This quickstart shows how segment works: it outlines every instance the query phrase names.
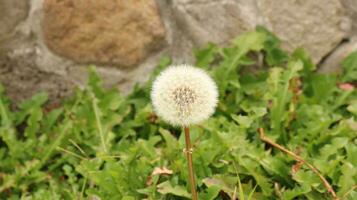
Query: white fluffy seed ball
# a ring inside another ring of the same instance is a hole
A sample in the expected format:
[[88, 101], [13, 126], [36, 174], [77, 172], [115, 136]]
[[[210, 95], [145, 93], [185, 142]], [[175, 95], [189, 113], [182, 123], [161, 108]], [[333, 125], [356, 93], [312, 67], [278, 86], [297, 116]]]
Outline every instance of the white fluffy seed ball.
[[215, 83], [209, 75], [204, 70], [187, 65], [179, 65], [177, 66], [170, 66], [159, 75], [154, 82], [152, 87], [151, 98], [154, 109], [157, 115], [169, 123], [175, 126], [181, 126], [186, 127], [192, 124], [197, 124], [209, 118], [214, 112], [217, 104], [218, 94], [217, 87]]

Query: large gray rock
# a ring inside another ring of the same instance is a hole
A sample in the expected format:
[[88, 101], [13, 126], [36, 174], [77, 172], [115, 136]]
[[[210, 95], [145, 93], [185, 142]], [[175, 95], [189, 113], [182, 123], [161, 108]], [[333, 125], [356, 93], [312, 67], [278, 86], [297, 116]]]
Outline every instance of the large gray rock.
[[357, 35], [357, 1], [355, 0], [341, 0], [342, 5], [343, 4], [345, 11], [345, 13], [349, 16], [351, 24], [351, 28], [350, 33], [352, 35]]
[[355, 51], [357, 51], [357, 37], [355, 37], [350, 39], [350, 40], [343, 43], [327, 57], [326, 58], [321, 64], [319, 68], [320, 73], [321, 72], [329, 72], [327, 73], [334, 72], [340, 72], [342, 68], [341, 65], [342, 61], [350, 54]]
[[254, 5], [254, 1], [214, 0], [185, 0], [181, 1], [174, 1], [173, 6], [173, 10], [176, 21], [177, 19], [178, 28], [183, 34], [187, 35], [191, 39], [195, 46], [203, 46], [209, 42], [213, 42], [219, 44], [227, 44], [231, 39], [236, 37], [241, 33], [248, 30], [253, 29], [256, 25], [260, 23], [259, 18], [258, 11]]
[[61, 76], [54, 73], [41, 71], [36, 66], [35, 57], [34, 52], [28, 52], [18, 56], [13, 57], [11, 56], [0, 56], [0, 81], [4, 86], [6, 90], [7, 95], [15, 102], [20, 102], [25, 99], [27, 99], [39, 92], [44, 91], [48, 92], [51, 100], [58, 100], [64, 97], [69, 95], [75, 86], [74, 82], [65, 76]]
[[231, 40], [235, 38], [240, 34], [248, 30], [254, 29], [258, 25], [263, 23], [263, 18], [259, 15], [259, 11], [254, 0], [247, 1], [243, 0], [182, 0], [178, 1], [169, 1], [162, 6], [161, 11], [172, 20], [168, 23], [167, 23], [171, 30], [171, 34], [169, 35], [170, 47], [170, 52], [173, 57], [174, 63], [194, 63], [193, 50], [204, 46], [210, 42], [223, 46], [229, 44]]
[[0, 25], [1, 23], [0, 32], [0, 51], [7, 47], [10, 44], [12, 39], [14, 39], [15, 33], [14, 28], [15, 30], [16, 25], [26, 18], [29, 9], [28, 0], [1, 0], [0, 3]]
[[[298, 47], [304, 47], [311, 55], [316, 64], [326, 55], [339, 44], [346, 34], [346, 21], [344, 16], [343, 7], [339, 0], [248, 0], [183, 0], [181, 1], [173, 1], [171, 6], [174, 14], [177, 25], [177, 29], [191, 41], [193, 47], [200, 47], [204, 45], [208, 42], [212, 42], [224, 45], [244, 31], [254, 29], [257, 25], [261, 25], [265, 26], [282, 39], [283, 47], [290, 51]], [[179, 48], [184, 50], [184, 47]]]
[[304, 47], [312, 57], [314, 62], [317, 63], [327, 54], [337, 46], [345, 36], [344, 30], [341, 30], [344, 22], [344, 17], [343, 8], [339, 0], [262, 0], [257, 1], [260, 9], [265, 19], [266, 24], [273, 33], [277, 34], [282, 39], [284, 47], [289, 50], [292, 50], [297, 47]]

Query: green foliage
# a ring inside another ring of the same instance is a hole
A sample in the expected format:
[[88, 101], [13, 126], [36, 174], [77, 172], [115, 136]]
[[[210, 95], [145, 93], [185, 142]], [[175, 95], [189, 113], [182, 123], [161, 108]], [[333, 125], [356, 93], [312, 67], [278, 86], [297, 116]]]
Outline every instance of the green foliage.
[[[351, 54], [344, 62], [344, 73], [339, 76], [315, 73], [315, 66], [304, 50], [298, 49], [291, 55], [279, 48], [280, 40], [260, 26], [256, 31], [246, 33], [238, 37], [229, 47], [222, 48], [210, 43], [207, 48], [196, 51], [197, 65], [207, 70], [217, 82], [220, 92], [219, 105], [214, 116], [202, 124], [191, 128], [191, 135], [195, 149], [193, 156], [200, 199], [208, 200], [241, 199], [255, 199], [264, 200], [281, 199], [285, 200], [300, 199], [328, 199], [329, 195], [319, 178], [308, 168], [282, 152], [267, 145], [260, 139], [256, 129], [263, 126], [268, 137], [299, 155], [318, 168], [321, 173], [331, 184], [339, 196], [349, 200], [357, 199], [357, 192], [350, 189], [357, 184], [357, 137], [357, 90], [344, 91], [336, 83], [357, 81], [355, 74], [357, 54]], [[145, 86], [136, 86], [130, 95], [124, 96], [114, 89], [104, 89], [95, 69], [91, 67], [87, 87], [82, 90], [77, 90], [71, 98], [59, 105], [47, 102], [47, 95], [41, 93], [22, 103], [15, 110], [4, 94], [4, 89], [0, 87], [0, 199], [109, 199], [133, 200], [138, 199], [190, 199], [185, 157], [183, 153], [184, 139], [179, 129], [167, 125], [153, 113], [149, 98], [152, 77]], [[163, 58], [153, 77], [171, 63], [169, 58]], [[258, 64], [262, 69], [258, 71], [246, 70]], [[259, 64], [257, 57], [263, 58]]]
[[343, 81], [356, 81], [357, 79], [357, 51], [355, 51], [345, 58], [345, 59], [342, 63], [343, 68], [344, 70], [344, 74], [342, 78]]

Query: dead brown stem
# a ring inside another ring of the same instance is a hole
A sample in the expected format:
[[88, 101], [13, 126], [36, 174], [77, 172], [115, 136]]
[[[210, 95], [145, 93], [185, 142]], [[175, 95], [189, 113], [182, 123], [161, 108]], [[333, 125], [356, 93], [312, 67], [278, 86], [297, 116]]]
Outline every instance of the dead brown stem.
[[259, 128], [260, 139], [266, 143], [267, 143], [285, 153], [289, 155], [295, 159], [295, 160], [304, 164], [307, 166], [320, 178], [328, 192], [330, 192], [334, 200], [340, 200], [340, 199], [336, 194], [334, 190], [327, 180], [321, 174], [316, 167], [309, 163], [301, 157], [297, 155], [291, 151], [276, 143], [270, 139], [265, 136], [265, 133], [263, 128]]

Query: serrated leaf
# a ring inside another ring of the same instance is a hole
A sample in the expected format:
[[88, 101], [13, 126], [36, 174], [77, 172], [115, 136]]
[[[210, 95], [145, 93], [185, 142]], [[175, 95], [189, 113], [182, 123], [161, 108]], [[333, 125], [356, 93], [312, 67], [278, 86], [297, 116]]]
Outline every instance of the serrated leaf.
[[176, 196], [182, 197], [191, 198], [191, 196], [184, 187], [176, 185], [177, 186], [172, 186], [170, 182], [168, 181], [164, 181], [166, 182], [160, 183], [161, 184], [157, 185], [158, 191], [159, 193], [164, 194], [172, 194]]
[[[276, 72], [273, 74], [277, 73], [274, 77], [278, 76], [279, 80], [274, 84], [275, 88], [275, 94], [272, 100], [273, 100], [273, 104], [271, 110], [271, 122], [272, 120], [271, 126], [276, 134], [282, 133], [281, 132], [281, 128], [284, 120], [286, 119], [287, 115], [287, 105], [289, 102], [291, 97], [291, 93], [289, 90], [290, 80], [295, 77], [298, 76], [298, 72], [303, 68], [303, 66], [302, 62], [298, 60], [299, 61], [290, 61], [288, 64], [288, 68], [286, 72], [284, 72], [281, 76], [277, 75], [280, 73]], [[284, 134], [283, 137], [284, 139]]]
[[195, 52], [196, 62], [196, 66], [200, 67], [205, 68], [207, 69], [210, 64], [214, 59], [216, 56], [219, 49], [216, 44], [210, 43], [204, 48], [196, 51]]
[[209, 200], [215, 200], [221, 190], [222, 189], [218, 186], [212, 186], [207, 188], [207, 192], [201, 195], [200, 194], [200, 199]]
[[357, 101], [353, 101], [348, 105], [347, 110], [357, 116]]
[[251, 118], [247, 116], [237, 115], [232, 114], [231, 116], [234, 121], [235, 121], [244, 128], [249, 128], [253, 122], [253, 118], [252, 120]]
[[341, 64], [344, 70], [343, 72], [344, 72], [342, 76], [343, 76], [342, 79], [344, 82], [355, 81], [357, 80], [357, 51], [355, 51], [350, 54], [343, 60]]

